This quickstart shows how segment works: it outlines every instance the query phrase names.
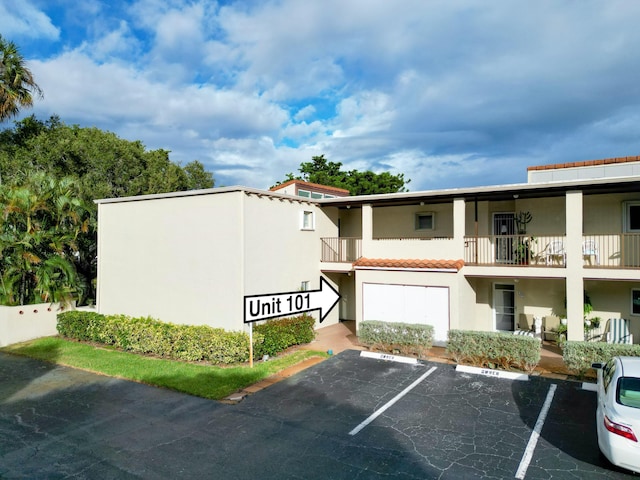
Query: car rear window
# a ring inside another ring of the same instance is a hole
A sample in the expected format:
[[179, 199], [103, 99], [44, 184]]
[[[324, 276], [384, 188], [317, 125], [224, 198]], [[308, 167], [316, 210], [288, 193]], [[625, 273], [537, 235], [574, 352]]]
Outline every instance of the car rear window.
[[632, 377], [621, 377], [619, 382], [618, 397], [618, 402], [623, 405], [635, 408], [640, 408], [640, 378]]

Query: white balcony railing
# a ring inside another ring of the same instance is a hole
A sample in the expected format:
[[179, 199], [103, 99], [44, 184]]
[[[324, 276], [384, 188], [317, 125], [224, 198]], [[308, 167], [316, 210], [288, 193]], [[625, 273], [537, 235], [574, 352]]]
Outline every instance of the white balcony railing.
[[330, 237], [330, 238], [321, 238], [321, 262], [354, 262], [362, 256], [362, 239], [353, 237]]
[[[492, 235], [490, 236], [466, 236], [464, 240], [464, 262], [469, 265], [532, 266], [565, 267], [567, 257], [565, 235]], [[628, 234], [592, 234], [583, 236], [582, 253], [583, 265], [588, 268], [640, 268], [640, 234]], [[409, 253], [411, 258], [432, 258], [438, 242], [450, 243], [452, 238], [435, 239], [434, 244], [424, 243], [419, 238], [387, 238], [374, 240], [376, 244], [387, 244], [384, 252], [373, 252], [382, 253], [393, 259], [395, 252], [387, 251], [399, 249], [396, 256], [403, 258]], [[353, 262], [362, 257], [362, 239], [353, 237], [331, 237], [322, 239], [321, 262]], [[421, 256], [407, 247], [419, 248]]]
[[477, 265], [514, 265], [519, 266], [540, 265], [558, 267], [564, 267], [566, 263], [566, 254], [564, 236], [501, 235], [494, 235], [490, 236], [465, 236], [465, 254], [464, 259], [466, 264]]

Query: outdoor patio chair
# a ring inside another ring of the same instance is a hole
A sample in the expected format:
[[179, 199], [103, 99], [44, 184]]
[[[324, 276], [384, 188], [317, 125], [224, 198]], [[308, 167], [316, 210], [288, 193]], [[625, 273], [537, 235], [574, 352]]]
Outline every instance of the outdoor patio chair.
[[550, 265], [557, 261], [562, 265], [566, 265], [566, 252], [564, 246], [563, 241], [559, 240], [554, 240], [549, 243], [546, 248], [546, 255], [545, 264]]
[[534, 321], [533, 314], [528, 314], [520, 313], [519, 318], [518, 324], [518, 328], [519, 330], [528, 331], [533, 331], [534, 329]]
[[610, 318], [607, 322], [602, 338], [606, 342], [612, 344], [633, 344], [633, 335], [630, 333], [627, 319], [619, 318]]
[[549, 341], [558, 341], [558, 334], [557, 330], [560, 325], [560, 317], [553, 315], [543, 316], [543, 339]]
[[582, 253], [584, 258], [588, 260], [591, 266], [591, 257], [594, 257], [596, 266], [600, 264], [599, 259], [599, 251], [597, 242], [593, 240], [584, 240], [582, 246]]

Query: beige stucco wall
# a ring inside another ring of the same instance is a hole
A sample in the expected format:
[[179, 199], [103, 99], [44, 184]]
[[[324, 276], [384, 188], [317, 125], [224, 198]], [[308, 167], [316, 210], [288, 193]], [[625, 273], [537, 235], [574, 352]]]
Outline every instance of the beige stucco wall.
[[[443, 204], [433, 204], [385, 207], [373, 207], [373, 239], [378, 238], [401, 237], [405, 238], [416, 237], [449, 237], [453, 236], [453, 203], [447, 203]], [[418, 213], [434, 213], [434, 230], [416, 230], [415, 225], [415, 215]]]
[[640, 192], [637, 194], [622, 194], [594, 195], [584, 196], [584, 213], [583, 228], [585, 234], [620, 234], [623, 230], [623, 205], [625, 201], [640, 200]]
[[[205, 324], [230, 330], [244, 330], [243, 296], [299, 291], [303, 281], [308, 281], [311, 291], [320, 288], [320, 237], [337, 236], [337, 211], [322, 212], [315, 204], [302, 200], [238, 191], [213, 192], [207, 194], [99, 204], [99, 245], [98, 308], [101, 313], [121, 313], [133, 316], [151, 316], [163, 321], [196, 325]], [[303, 211], [311, 211], [315, 219], [314, 229], [302, 229]], [[338, 322], [339, 311], [336, 307], [322, 325]]]
[[351, 208], [349, 209], [339, 209], [340, 227], [340, 236], [345, 237], [362, 238], [362, 208]]
[[[325, 212], [315, 204], [303, 201], [282, 200], [271, 197], [252, 194], [244, 197], [243, 246], [243, 275], [244, 295], [257, 295], [275, 293], [294, 292], [300, 290], [302, 282], [308, 281], [310, 290], [317, 290], [320, 285], [320, 264], [321, 244], [320, 237], [336, 237], [338, 233], [334, 217], [336, 212]], [[315, 218], [315, 226], [313, 230], [302, 230], [302, 216], [305, 211], [312, 212]], [[336, 306], [324, 321], [323, 326], [338, 322], [339, 310]], [[333, 285], [337, 290], [338, 285], [332, 281]]]
[[239, 330], [242, 311], [242, 201], [244, 194], [239, 192], [99, 204], [98, 217], [99, 244], [98, 283], [98, 311], [108, 314], [122, 313], [134, 316], [151, 316], [163, 321], [196, 325], [209, 324], [232, 330]]
[[475, 293], [475, 302], [474, 306], [475, 318], [465, 319], [460, 328], [474, 330], [495, 331], [495, 320], [493, 306], [494, 284], [505, 284], [514, 286], [515, 313], [515, 321], [517, 322], [520, 313], [530, 313], [541, 317], [552, 314], [564, 316], [566, 310], [564, 306], [565, 279], [499, 278], [469, 278], [468, 280]]
[[57, 335], [57, 315], [66, 309], [59, 304], [43, 303], [41, 304], [36, 304], [17, 306], [0, 306], [0, 347], [41, 337]]
[[634, 343], [640, 343], [640, 316], [636, 315], [631, 315], [631, 289], [640, 289], [640, 280], [636, 282], [628, 282], [602, 281], [590, 280], [585, 282], [585, 289], [588, 293], [593, 307], [593, 310], [587, 318], [601, 317], [603, 329], [607, 319], [612, 318], [625, 318], [629, 320], [629, 328], [634, 337]]

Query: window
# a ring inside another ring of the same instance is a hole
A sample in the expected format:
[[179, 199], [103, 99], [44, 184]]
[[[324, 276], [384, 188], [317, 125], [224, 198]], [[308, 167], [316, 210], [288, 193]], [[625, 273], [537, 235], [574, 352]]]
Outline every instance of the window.
[[607, 362], [603, 368], [603, 386], [605, 391], [607, 391], [611, 381], [614, 376], [615, 372], [615, 366], [616, 368], [615, 360], [612, 359], [608, 362]]
[[311, 192], [304, 190], [298, 190], [298, 196], [309, 198], [311, 196]]
[[628, 202], [624, 202], [624, 218], [623, 216], [624, 230], [626, 232], [640, 232], [640, 201], [632, 201]]
[[619, 380], [618, 390], [617, 394], [618, 394], [617, 402], [626, 406], [640, 409], [640, 378], [632, 377], [621, 377]]
[[300, 286], [300, 290], [303, 291], [308, 291], [309, 289], [310, 282], [308, 281], [302, 281]]
[[315, 223], [314, 212], [310, 211], [303, 211], [302, 214], [301, 225], [301, 229], [304, 230], [314, 230], [315, 228]]
[[634, 315], [640, 315], [640, 289], [632, 289], [631, 292], [631, 314]]
[[314, 199], [319, 199], [323, 198], [323, 195], [321, 193], [311, 192], [311, 198]]
[[435, 226], [435, 214], [432, 212], [422, 212], [420, 213], [416, 213], [415, 218], [415, 230], [434, 230]]

